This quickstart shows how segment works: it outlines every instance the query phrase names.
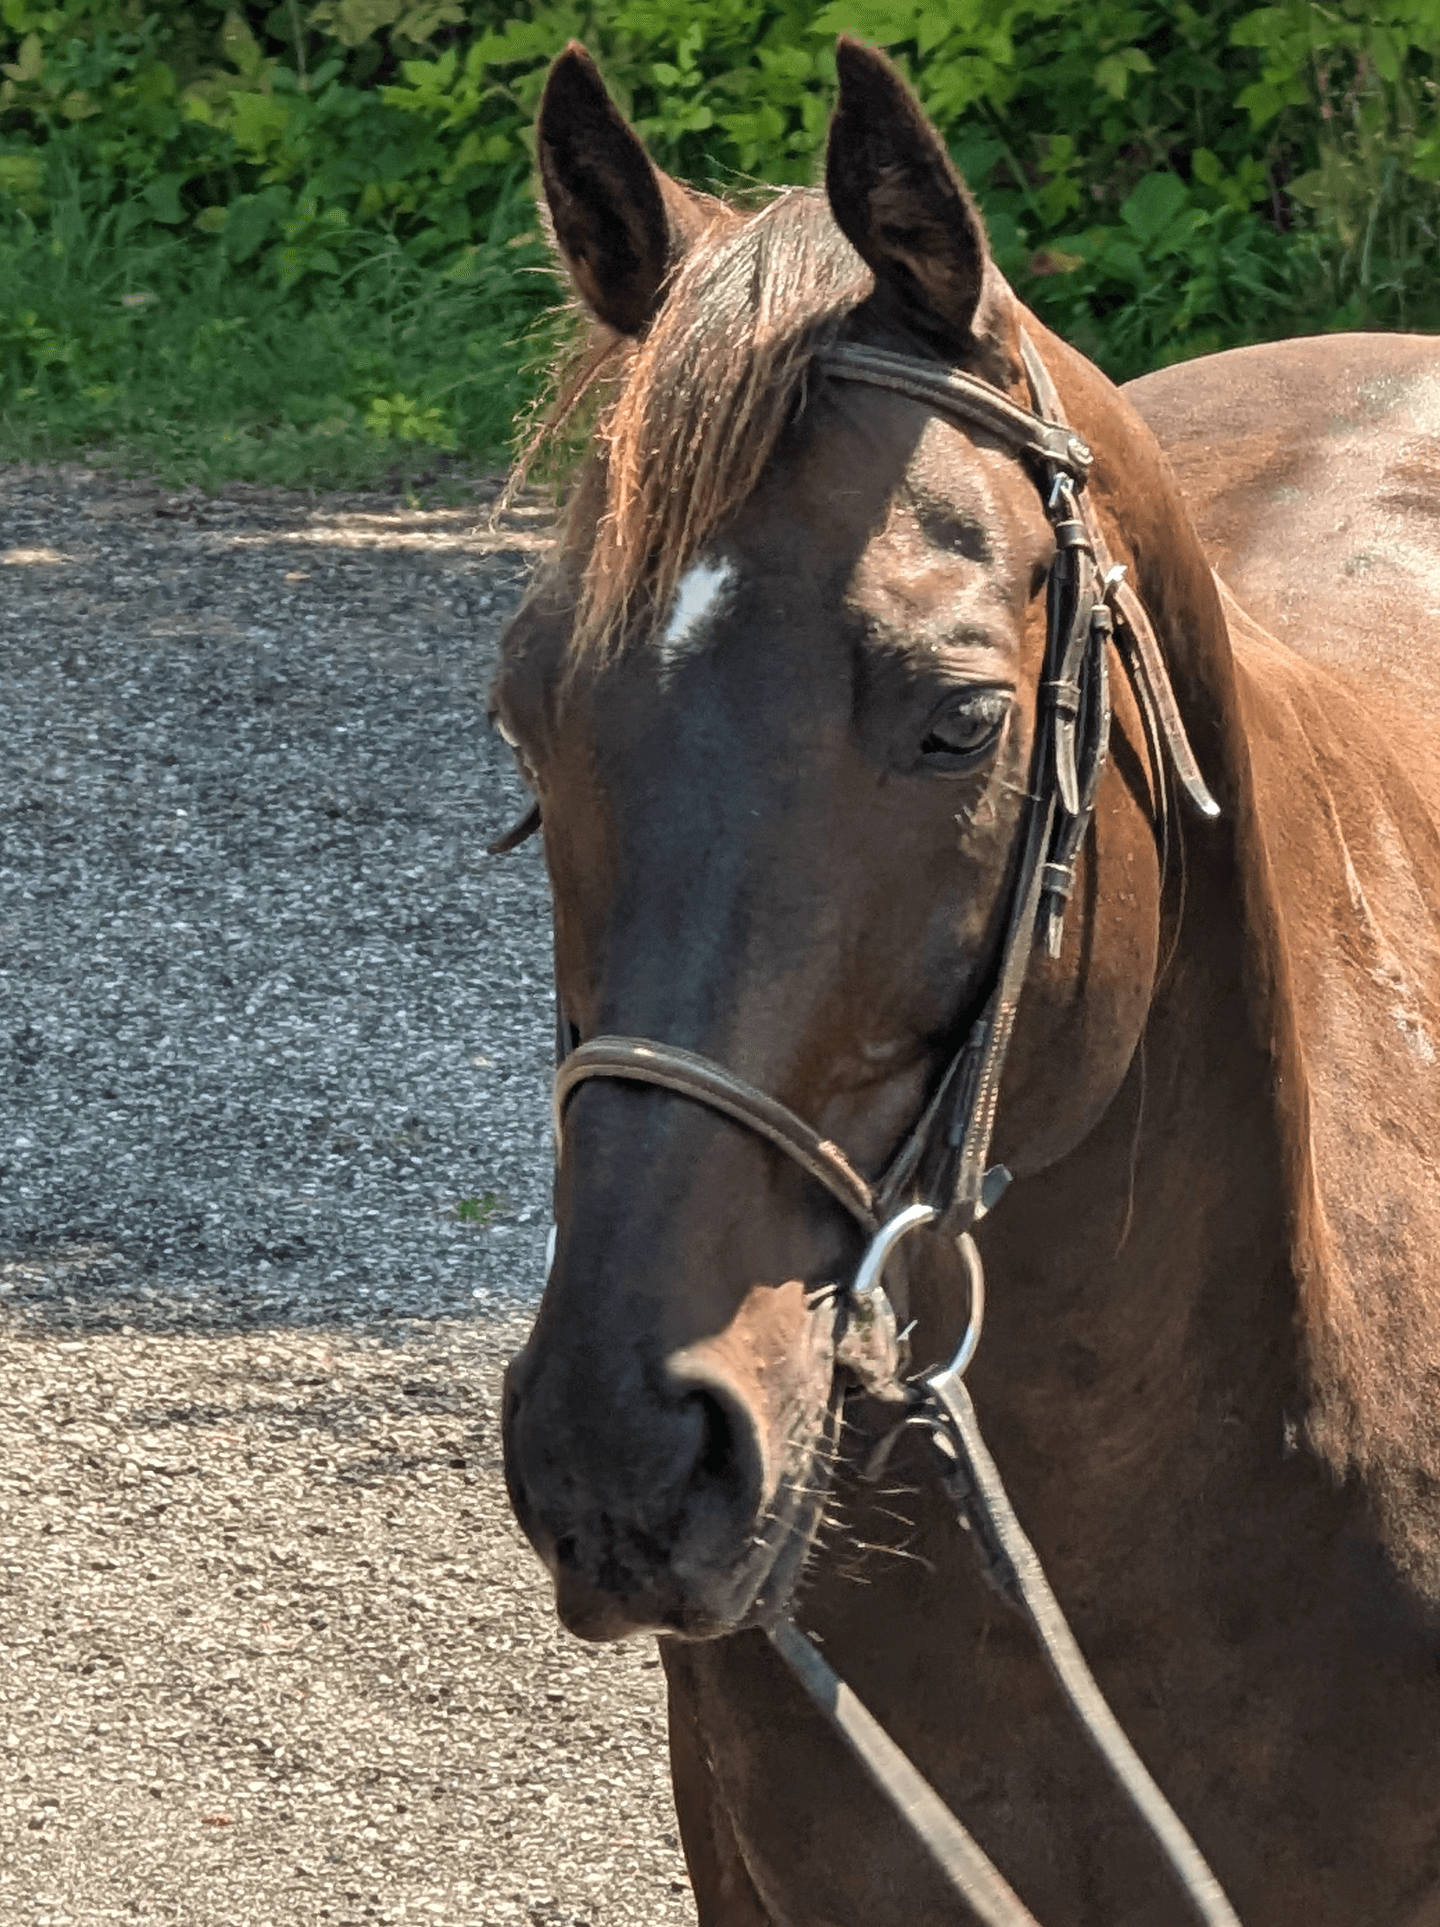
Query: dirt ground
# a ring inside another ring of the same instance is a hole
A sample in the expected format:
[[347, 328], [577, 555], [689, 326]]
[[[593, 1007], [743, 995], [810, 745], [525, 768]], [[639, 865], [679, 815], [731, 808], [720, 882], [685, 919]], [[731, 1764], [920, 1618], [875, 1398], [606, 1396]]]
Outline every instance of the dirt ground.
[[386, 1922], [676, 1927], [694, 1919], [667, 1784], [662, 1687], [653, 1646], [587, 1649], [555, 1625], [546, 1581], [507, 1512], [496, 1424], [498, 1377], [533, 1308], [545, 1229], [548, 924], [534, 853], [499, 873], [477, 853], [517, 793], [478, 712], [494, 639], [535, 551], [524, 522], [489, 533], [477, 508], [444, 511], [244, 493], [215, 505], [75, 470], [0, 474], [0, 696], [12, 759], [0, 816], [0, 1921], [7, 1927], [146, 1921], [249, 1927]]
[[415, 1321], [399, 1329], [252, 1330], [241, 1333], [5, 1333], [0, 1344], [0, 1551], [0, 1920], [37, 1927], [133, 1920], [279, 1927], [308, 1922], [657, 1923], [690, 1919], [664, 1764], [664, 1716], [656, 1657], [646, 1646], [588, 1649], [558, 1631], [541, 1574], [507, 1514], [495, 1426], [497, 1375], [516, 1330], [487, 1322]]

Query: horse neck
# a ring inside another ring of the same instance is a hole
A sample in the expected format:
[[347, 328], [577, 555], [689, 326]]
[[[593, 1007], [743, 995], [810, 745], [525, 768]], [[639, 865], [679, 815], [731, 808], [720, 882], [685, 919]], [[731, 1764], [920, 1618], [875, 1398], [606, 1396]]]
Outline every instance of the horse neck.
[[1135, 1494], [1150, 1484], [1210, 1486], [1229, 1463], [1242, 1481], [1279, 1455], [1285, 1408], [1296, 1400], [1298, 1372], [1286, 1185], [1294, 1151], [1275, 1091], [1291, 1060], [1288, 995], [1270, 940], [1263, 844], [1253, 833], [1252, 789], [1229, 637], [1214, 581], [1161, 449], [1120, 393], [1081, 357], [1042, 335], [1043, 351], [1071, 420], [1095, 449], [1094, 501], [1116, 558], [1125, 562], [1155, 626], [1202, 770], [1223, 809], [1219, 824], [1200, 823], [1181, 803], [1173, 806], [1166, 949], [1143, 1039], [1125, 1084], [1098, 1128], [1068, 1159], [1033, 1182], [1030, 1208], [985, 1228], [996, 1304], [976, 1385], [1020, 1453], [1081, 1446], [1092, 1454], [1086, 1486], [1098, 1509], [1134, 1518]]
[[980, 1384], [1042, 1453], [1056, 1445], [1100, 1453], [1119, 1482], [1114, 1496], [1128, 1505], [1147, 1481], [1185, 1482], [1180, 1460], [1190, 1458], [1194, 1481], [1214, 1479], [1215, 1453], [1253, 1435], [1268, 1465], [1280, 1451], [1284, 1411], [1295, 1408], [1299, 1373], [1284, 1183], [1284, 1145], [1275, 1119], [1275, 1056], [1253, 1024], [1245, 933], [1218, 865], [1187, 867], [1185, 913], [1128, 1078], [1096, 1130], [1070, 1156], [1003, 1202], [981, 1237], [993, 1287]]

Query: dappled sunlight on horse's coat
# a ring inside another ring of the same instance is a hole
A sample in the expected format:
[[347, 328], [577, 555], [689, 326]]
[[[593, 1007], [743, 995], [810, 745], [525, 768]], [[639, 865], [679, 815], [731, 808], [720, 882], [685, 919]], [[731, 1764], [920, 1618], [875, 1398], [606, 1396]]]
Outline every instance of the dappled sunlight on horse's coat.
[[[1328, 630], [1321, 582], [1289, 581], [1283, 517], [1256, 533], [1278, 492], [1308, 487], [1302, 393], [1365, 349], [1318, 343], [1268, 366], [1263, 410], [1283, 418], [1269, 456], [1235, 356], [1142, 383], [1136, 399], [1176, 449], [1219, 557], [1278, 643], [1218, 585], [1157, 441], [1122, 394], [1022, 310], [991, 264], [977, 216], [920, 112], [878, 56], [845, 41], [825, 194], [790, 194], [745, 217], [659, 177], [576, 50], [556, 64], [540, 123], [540, 159], [560, 250], [601, 327], [588, 364], [603, 406], [558, 551], [511, 630], [493, 700], [537, 789], [554, 892], [562, 1050], [610, 1034], [696, 1051], [797, 1112], [873, 1181], [909, 1130], [989, 986], [1030, 782], [1053, 534], [1033, 477], [1005, 444], [904, 397], [827, 378], [822, 355], [835, 341], [891, 347], [969, 371], [1028, 409], [1022, 325], [1096, 459], [1088, 495], [1154, 626], [1219, 822], [1177, 809], [1125, 676], [1112, 673], [1113, 739], [1058, 956], [1034, 954], [1001, 1091], [995, 1151], [1017, 1180], [978, 1234], [991, 1278], [991, 1318], [971, 1379], [997, 1457], [1102, 1685], [1251, 1927], [1439, 1923], [1440, 1290], [1436, 1289], [1440, 879], [1434, 747], [1386, 702], [1433, 678], [1434, 613], [1405, 629], [1347, 596]], [[1182, 1910], [1004, 1604], [985, 1587], [919, 1446], [901, 1441], [879, 1486], [858, 1476], [888, 1414], [836, 1370], [836, 1302], [863, 1242], [825, 1189], [756, 1134], [682, 1095], [596, 1078], [570, 1090], [558, 1176], [556, 1261], [533, 1335], [509, 1375], [506, 1463], [518, 1516], [552, 1571], [566, 1622], [590, 1638], [664, 1630], [677, 1801], [704, 1927], [877, 1927], [966, 1916], [752, 1629], [786, 1601], [1047, 1923], [1166, 1927]], [[1440, 359], [1419, 345], [1383, 369], [1411, 496], [1384, 535], [1425, 593], [1424, 391]], [[918, 1366], [947, 1357], [965, 1312], [949, 1247], [925, 1232], [890, 1279]]]

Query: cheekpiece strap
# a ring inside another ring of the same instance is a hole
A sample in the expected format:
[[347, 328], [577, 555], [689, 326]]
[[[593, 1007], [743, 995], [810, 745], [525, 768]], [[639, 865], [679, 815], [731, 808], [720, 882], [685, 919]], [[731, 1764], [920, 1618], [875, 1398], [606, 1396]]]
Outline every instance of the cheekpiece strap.
[[[1106, 587], [1106, 598], [1113, 611], [1117, 643], [1142, 704], [1155, 718], [1177, 780], [1189, 803], [1202, 818], [1217, 819], [1220, 809], [1202, 776], [1176, 700], [1160, 646], [1144, 604], [1125, 577], [1125, 570], [1115, 570], [1097, 518], [1088, 501], [1082, 501], [1079, 511], [1086, 519], [1091, 550]], [[1027, 334], [1021, 331], [1020, 352], [1038, 411], [1055, 422], [1064, 423], [1064, 409], [1052, 377]], [[1163, 785], [1164, 773], [1157, 766], [1156, 781]]]
[[1107, 757], [1111, 714], [1107, 656], [1112, 637], [1135, 688], [1156, 763], [1157, 794], [1163, 809], [1166, 780], [1164, 752], [1198, 814], [1215, 817], [1219, 809], [1201, 778], [1148, 614], [1111, 558], [1097, 514], [1082, 488], [1093, 462], [1089, 446], [1068, 425], [1054, 382], [1030, 339], [1022, 331], [1020, 349], [1036, 410], [1031, 413], [977, 377], [867, 347], [842, 344], [824, 357], [833, 375], [893, 389], [989, 433], [1042, 466], [1041, 483], [1056, 545], [1047, 598], [1047, 648], [1038, 699], [1031, 789], [1019, 866], [990, 995], [915, 1126], [876, 1188], [883, 1217], [913, 1185], [943, 1211], [942, 1227], [952, 1235], [965, 1232], [981, 1213], [1001, 1079], [1031, 952], [1038, 945], [1057, 957], [1081, 850], [1091, 822]]

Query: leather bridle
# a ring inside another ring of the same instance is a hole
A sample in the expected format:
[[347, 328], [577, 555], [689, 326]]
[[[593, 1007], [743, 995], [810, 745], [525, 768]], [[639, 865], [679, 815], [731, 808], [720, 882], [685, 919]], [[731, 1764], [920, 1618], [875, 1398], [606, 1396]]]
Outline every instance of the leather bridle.
[[[863, 1380], [902, 1399], [939, 1448], [945, 1482], [995, 1581], [1030, 1620], [1046, 1658], [1080, 1722], [1165, 1855], [1203, 1927], [1240, 1927], [1218, 1882], [1101, 1697], [985, 1447], [963, 1377], [978, 1344], [984, 1305], [983, 1268], [971, 1232], [1011, 1181], [1003, 1166], [987, 1167], [1001, 1079], [1031, 952], [1040, 943], [1055, 957], [1107, 757], [1110, 725], [1108, 654], [1113, 646], [1132, 686], [1142, 719], [1163, 828], [1171, 774], [1201, 817], [1220, 814], [1197, 766], [1148, 614], [1110, 555], [1085, 487], [1094, 457], [1067, 423], [1054, 384], [1029, 339], [1022, 335], [1022, 355], [1035, 406], [1032, 412], [972, 374], [852, 342], [831, 347], [819, 359], [830, 378], [892, 390], [1002, 445], [1022, 460], [1040, 491], [1056, 543], [1047, 586], [1047, 635], [1020, 848], [988, 992], [902, 1145], [874, 1185], [789, 1107], [704, 1056], [650, 1039], [600, 1035], [563, 1052], [554, 1084], [555, 1144], [561, 1155], [566, 1107], [581, 1083], [598, 1078], [651, 1084], [718, 1111], [770, 1142], [825, 1188], [867, 1232], [867, 1253], [841, 1303], [841, 1316], [881, 1336], [869, 1346]], [[1032, 1917], [983, 1852], [791, 1620], [766, 1627], [773, 1644], [987, 1927], [1037, 1927]], [[968, 1276], [967, 1331], [948, 1366], [901, 1387], [901, 1345], [883, 1280], [886, 1264], [905, 1236], [927, 1224], [954, 1240]], [[540, 823], [534, 811], [491, 849], [510, 849]]]
[[1021, 348], [1039, 412], [1029, 412], [977, 377], [857, 343], [832, 346], [821, 359], [830, 377], [896, 391], [1000, 442], [1021, 457], [1040, 489], [1056, 543], [1047, 586], [1047, 636], [1019, 861], [1012, 882], [1001, 944], [984, 1001], [906, 1138], [874, 1186], [863, 1180], [843, 1153], [786, 1106], [709, 1059], [660, 1041], [599, 1035], [562, 1055], [555, 1081], [556, 1144], [562, 1144], [565, 1107], [579, 1084], [595, 1077], [652, 1083], [707, 1105], [754, 1130], [807, 1170], [876, 1238], [906, 1196], [923, 1201], [945, 1234], [958, 1239], [995, 1203], [1009, 1179], [1003, 1168], [986, 1169], [1002, 1074], [1032, 948], [1037, 941], [1058, 956], [1064, 918], [1107, 757], [1110, 721], [1108, 650], [1113, 643], [1135, 691], [1154, 769], [1154, 793], [1163, 812], [1167, 795], [1166, 758], [1188, 800], [1206, 818], [1220, 813], [1200, 775], [1148, 615], [1111, 557], [1084, 487], [1094, 458], [1084, 442], [1066, 423], [1048, 372], [1026, 337]]

